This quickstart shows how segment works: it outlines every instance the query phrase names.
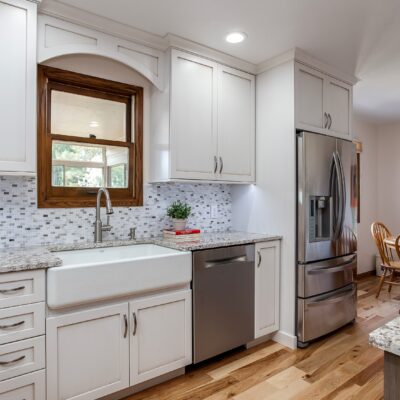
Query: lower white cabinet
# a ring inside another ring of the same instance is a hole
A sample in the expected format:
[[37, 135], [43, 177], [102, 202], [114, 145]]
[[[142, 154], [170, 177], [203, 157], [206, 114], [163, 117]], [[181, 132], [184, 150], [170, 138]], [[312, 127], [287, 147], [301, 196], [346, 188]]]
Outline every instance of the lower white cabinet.
[[[27, 374], [0, 382], [0, 400], [46, 400], [45, 387], [46, 375], [44, 370], [39, 371]], [[48, 400], [52, 400], [51, 398], [47, 397]]]
[[256, 255], [255, 278], [255, 338], [258, 338], [278, 330], [279, 328], [279, 298], [280, 276], [280, 240], [257, 243], [255, 246]]
[[172, 291], [168, 293], [140, 298], [122, 303], [95, 307], [81, 311], [67, 313], [47, 318], [46, 344], [47, 400], [94, 400], [99, 398], [183, 367], [191, 363], [192, 342], [191, 321], [191, 289]]
[[69, 399], [80, 400], [92, 400], [120, 390], [129, 386], [129, 353], [128, 322], [128, 303], [123, 303], [47, 318], [47, 400]]
[[131, 332], [131, 343], [130, 352], [131, 358], [130, 381], [131, 385], [139, 383], [183, 367], [191, 363], [191, 354], [192, 350], [191, 337], [191, 290], [183, 290], [176, 292], [137, 300], [130, 302]]

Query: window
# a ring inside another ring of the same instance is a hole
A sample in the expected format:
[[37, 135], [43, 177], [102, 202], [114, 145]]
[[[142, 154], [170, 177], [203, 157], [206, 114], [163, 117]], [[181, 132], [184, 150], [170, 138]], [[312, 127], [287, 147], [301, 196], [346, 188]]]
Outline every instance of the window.
[[39, 66], [38, 75], [39, 104], [38, 125], [38, 207], [95, 207], [97, 188], [108, 187], [114, 206], [133, 206], [142, 205], [142, 160], [143, 88], [44, 66]]

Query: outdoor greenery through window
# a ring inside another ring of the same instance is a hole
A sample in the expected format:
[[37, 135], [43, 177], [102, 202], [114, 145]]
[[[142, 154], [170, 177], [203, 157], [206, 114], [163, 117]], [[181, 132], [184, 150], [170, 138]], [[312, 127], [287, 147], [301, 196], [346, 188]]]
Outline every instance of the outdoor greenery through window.
[[39, 207], [68, 207], [91, 206], [95, 204], [95, 197], [98, 187], [108, 187], [114, 205], [142, 205], [142, 125], [143, 89], [135, 86], [115, 82], [48, 67], [39, 66], [39, 90], [42, 95], [39, 107], [38, 151]]
[[53, 141], [52, 146], [52, 185], [62, 187], [92, 187], [96, 188], [105, 186], [109, 188], [128, 188], [128, 149], [108, 146], [83, 145], [67, 142], [59, 142]]

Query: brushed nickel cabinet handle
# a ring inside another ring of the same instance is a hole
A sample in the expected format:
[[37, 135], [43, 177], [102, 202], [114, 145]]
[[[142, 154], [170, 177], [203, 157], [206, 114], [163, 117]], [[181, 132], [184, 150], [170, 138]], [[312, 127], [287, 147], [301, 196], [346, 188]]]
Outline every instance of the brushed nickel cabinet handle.
[[21, 286], [17, 287], [8, 289], [1, 289], [0, 292], [2, 294], [12, 293], [15, 292], [20, 291], [26, 288], [24, 287], [26, 286]]
[[257, 252], [258, 256], [258, 260], [257, 267], [259, 268], [261, 264], [262, 260], [262, 256], [260, 251], [258, 250]]
[[330, 129], [332, 124], [332, 118], [330, 113], [328, 113], [329, 123], [328, 129]]
[[223, 160], [221, 156], [219, 157], [220, 163], [220, 168], [219, 173], [221, 174], [223, 170], [223, 165], [224, 167], [223, 162]]
[[21, 356], [13, 360], [7, 361], [0, 361], [0, 366], [4, 366], [8, 365], [21, 361], [27, 357], [24, 355]]
[[217, 156], [214, 156], [214, 173], [217, 173], [218, 167], [218, 161]]
[[134, 311], [132, 315], [133, 317], [134, 326], [133, 331], [133, 336], [135, 336], [137, 331], [137, 319], [136, 314]]
[[328, 115], [325, 111], [324, 113], [324, 128], [327, 128], [328, 124]]
[[127, 337], [128, 329], [128, 323], [127, 316], [128, 315], [124, 314], [124, 321], [125, 327], [124, 336], [122, 337], [126, 338]]
[[21, 322], [17, 322], [13, 324], [7, 325], [0, 325], [0, 329], [7, 329], [23, 325], [26, 322], [24, 321], [19, 321]]

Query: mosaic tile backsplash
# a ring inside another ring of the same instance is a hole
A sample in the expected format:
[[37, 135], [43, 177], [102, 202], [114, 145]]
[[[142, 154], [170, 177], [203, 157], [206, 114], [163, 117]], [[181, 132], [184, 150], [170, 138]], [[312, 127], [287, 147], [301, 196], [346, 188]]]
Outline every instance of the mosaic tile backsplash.
[[[5, 176], [0, 178], [0, 248], [82, 242], [93, 241], [93, 225], [95, 218], [95, 208], [47, 209], [38, 209], [36, 198], [36, 177], [19, 177]], [[172, 226], [166, 214], [166, 208], [175, 200], [187, 201], [192, 206], [192, 214], [189, 219], [188, 226], [199, 228], [205, 232], [222, 231], [230, 230], [232, 217], [230, 185], [215, 184], [162, 183], [144, 185], [144, 207], [114, 207], [114, 213], [111, 217], [112, 231], [103, 233], [103, 240], [127, 239], [130, 227], [136, 227], [136, 237], [152, 237], [160, 235], [163, 228]], [[210, 211], [210, 205], [216, 205], [218, 210], [217, 218], [211, 218]], [[107, 221], [103, 208], [102, 213], [102, 221]]]

